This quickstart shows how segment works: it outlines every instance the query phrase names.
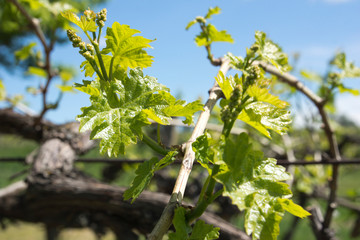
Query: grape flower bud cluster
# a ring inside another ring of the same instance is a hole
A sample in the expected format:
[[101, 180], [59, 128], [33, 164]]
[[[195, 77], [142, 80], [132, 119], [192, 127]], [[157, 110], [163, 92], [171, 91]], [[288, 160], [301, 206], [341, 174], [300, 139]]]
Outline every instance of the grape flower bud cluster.
[[229, 104], [225, 105], [222, 109], [221, 114], [221, 118], [224, 123], [236, 119], [240, 112], [241, 112], [241, 108], [242, 92], [243, 91], [242, 86], [243, 85], [239, 84], [237, 85], [236, 85], [231, 95], [229, 100], [230, 100]]
[[81, 37], [78, 36], [75, 31], [74, 31], [70, 29], [68, 30], [67, 31], [67, 35], [69, 39], [73, 44], [73, 47], [77, 47], [80, 49], [79, 53], [84, 56], [87, 60], [95, 60], [94, 55], [94, 46], [93, 46], [90, 44], [86, 44], [86, 43], [82, 41]]
[[105, 8], [103, 9], [98, 13], [96, 15], [96, 23], [99, 27], [103, 27], [105, 26], [105, 22], [107, 19], [107, 11]]

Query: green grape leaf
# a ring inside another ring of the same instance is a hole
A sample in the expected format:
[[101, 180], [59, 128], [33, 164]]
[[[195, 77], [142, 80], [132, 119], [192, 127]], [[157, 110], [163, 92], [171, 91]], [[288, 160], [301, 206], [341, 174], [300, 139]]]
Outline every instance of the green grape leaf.
[[33, 51], [33, 47], [36, 46], [36, 43], [33, 42], [25, 46], [19, 50], [15, 51], [15, 53], [14, 54], [17, 61], [22, 61], [26, 59], [32, 54], [34, 53]]
[[91, 86], [97, 88], [101, 94], [97, 96], [93, 95], [90, 98], [92, 105], [81, 109], [83, 113], [76, 118], [80, 121], [80, 131], [92, 130], [91, 137], [93, 139], [101, 138], [100, 147], [100, 152], [103, 153], [107, 152], [109, 156], [116, 156], [120, 153], [124, 153], [125, 145], [132, 143], [136, 143], [137, 134], [139, 134], [137, 125], [146, 125], [151, 123], [143, 116], [142, 110], [159, 106], [164, 104], [164, 100], [154, 93], [161, 90], [168, 90], [164, 86], [158, 83], [155, 78], [144, 76], [141, 70], [137, 69], [130, 71], [130, 76], [121, 80], [114, 80], [109, 83], [104, 83], [105, 91], [101, 91], [100, 81], [93, 81]]
[[[94, 75], [95, 71], [91, 65], [89, 61], [85, 60], [87, 61], [82, 62], [80, 66], [80, 67], [84, 73], [85, 77], [91, 77]], [[107, 69], [111, 68], [110, 67], [112, 57], [108, 55], [105, 55], [101, 54], [102, 59], [105, 67]], [[101, 66], [100, 65], [99, 61], [97, 57], [95, 57], [95, 61], [97, 66]]]
[[26, 74], [30, 75], [34, 75], [45, 78], [47, 77], [47, 72], [42, 68], [30, 66], [27, 71]]
[[72, 86], [62, 85], [56, 85], [57, 88], [62, 92], [69, 92], [74, 93], [73, 87]]
[[79, 18], [75, 13], [70, 10], [66, 10], [68, 11], [61, 12], [61, 16], [73, 23], [79, 27], [85, 32], [87, 31], [94, 32], [97, 30], [97, 27], [94, 19], [89, 20], [88, 21], [84, 15], [83, 15]]
[[198, 22], [197, 19], [193, 19], [195, 20], [190, 21], [187, 25], [185, 29], [187, 30], [192, 26]]
[[1, 79], [0, 82], [0, 101], [1, 101], [5, 100], [6, 96], [6, 90], [4, 85]]
[[114, 61], [114, 66], [120, 65], [124, 69], [128, 68], [132, 68], [140, 67], [145, 68], [151, 66], [153, 61], [153, 57], [147, 54], [144, 48], [151, 48], [150, 44], [148, 44], [154, 40], [147, 39], [141, 36], [133, 36], [133, 35], [141, 32], [131, 28], [127, 25], [121, 25], [116, 21], [111, 28], [107, 28], [106, 34], [106, 48], [102, 49], [102, 53], [106, 54], [111, 52], [113, 57], [112, 61]]
[[338, 52], [330, 63], [331, 64], [336, 66], [343, 71], [341, 73], [341, 78], [353, 78], [360, 77], [360, 68], [355, 66], [353, 63], [347, 61], [345, 53], [340, 52], [339, 54]]
[[314, 72], [302, 70], [303, 71], [300, 71], [301, 76], [309, 80], [314, 81], [318, 83], [322, 83], [323, 79], [322, 76]]
[[254, 239], [275, 239], [279, 233], [279, 223], [285, 211], [288, 211], [294, 215], [303, 217], [306, 216], [305, 210], [299, 209], [299, 206], [287, 200], [293, 195], [287, 184], [282, 183], [292, 177], [286, 172], [284, 167], [276, 165], [276, 159], [264, 159], [262, 152], [252, 150], [251, 144], [246, 133], [242, 133], [233, 141], [227, 138], [222, 146], [223, 156], [223, 160], [226, 166], [222, 167], [220, 171], [215, 177], [217, 181], [223, 184], [224, 188], [224, 195], [232, 199], [233, 204], [237, 205], [239, 209], [245, 211], [245, 226], [247, 234], [252, 234]]
[[193, 230], [189, 239], [192, 240], [207, 240], [218, 239], [219, 237], [219, 232], [220, 228], [216, 227], [215, 227], [212, 225], [207, 224], [203, 221], [202, 220], [198, 220], [195, 224], [193, 228]]
[[206, 26], [206, 30], [201, 32], [200, 34], [196, 36], [195, 41], [198, 47], [199, 46], [209, 46], [214, 42], [226, 42], [233, 43], [234, 41], [230, 34], [228, 34], [225, 30], [219, 31], [216, 28], [216, 27], [211, 24], [209, 24]]
[[260, 88], [260, 87], [256, 85], [252, 85], [247, 89], [246, 93], [251, 97], [258, 101], [268, 103], [278, 108], [284, 108], [288, 106], [289, 104], [286, 102], [279, 99], [278, 97], [271, 94], [270, 94], [268, 89], [264, 88]]
[[257, 51], [262, 60], [269, 62], [282, 71], [288, 71], [290, 68], [288, 64], [288, 59], [286, 54], [282, 52], [282, 49], [276, 44], [267, 38], [265, 33], [260, 31], [256, 31], [255, 36], [255, 42], [258, 46], [259, 47], [258, 51]]
[[298, 217], [300, 218], [304, 218], [311, 215], [309, 212], [305, 210], [300, 206], [294, 203], [292, 200], [288, 199], [278, 199], [277, 201], [281, 204], [282, 208], [287, 211], [293, 215]]
[[233, 76], [225, 77], [223, 73], [224, 72], [219, 71], [219, 72], [216, 78], [215, 77], [216, 81], [221, 89], [226, 99], [230, 99], [230, 97], [235, 86], [236, 86], [236, 82]]
[[289, 125], [291, 122], [290, 116], [290, 112], [286, 110], [278, 108], [269, 104], [262, 102], [254, 102], [245, 106], [245, 108], [239, 113], [238, 119], [248, 124], [266, 136], [271, 139], [270, 132], [269, 134], [268, 129], [272, 130], [276, 132], [281, 135], [285, 133], [288, 129]]
[[188, 235], [191, 231], [191, 227], [187, 224], [185, 216], [186, 212], [186, 210], [182, 207], [180, 207], [176, 209], [175, 210], [173, 221], [173, 225], [175, 229], [175, 232], [171, 233], [168, 234], [169, 240], [186, 240], [188, 239]]
[[247, 234], [252, 233], [253, 239], [270, 240], [276, 240], [280, 232], [279, 224], [283, 216], [283, 212], [280, 206], [275, 202], [277, 201], [272, 201], [268, 198], [260, 195], [256, 195], [249, 197], [248, 201], [252, 203], [248, 209], [245, 214], [245, 227]]
[[185, 105], [186, 102], [182, 100], [177, 100], [172, 95], [171, 97], [170, 93], [166, 93], [168, 101], [169, 106], [165, 107], [162, 111], [165, 115], [169, 116], [178, 117], [185, 117], [185, 120], [182, 122], [189, 125], [193, 123], [193, 116], [195, 112], [202, 111], [203, 109], [203, 105], [199, 100], [189, 103]]
[[144, 109], [143, 112], [146, 113], [147, 117], [163, 125], [168, 125], [172, 115], [172, 117], [185, 117], [184, 123], [190, 125], [193, 121], [193, 115], [195, 112], [203, 110], [203, 106], [200, 101], [196, 101], [186, 104], [186, 102], [182, 100], [178, 100], [174, 97], [168, 92], [164, 91], [159, 91], [159, 98], [163, 99], [164, 103], [160, 106], [155, 108], [148, 109]]
[[211, 138], [210, 134], [206, 132], [206, 133], [198, 137], [194, 143], [192, 144], [192, 148], [195, 153], [195, 158], [200, 164], [203, 168], [207, 169], [207, 170], [211, 176], [212, 170], [212, 166], [213, 164], [217, 164], [219, 165], [224, 163], [222, 160], [222, 155], [220, 151], [220, 145], [224, 142], [223, 135], [220, 139], [220, 141], [216, 141], [216, 140]]
[[205, 17], [205, 19], [212, 19], [210, 18], [214, 15], [220, 14], [221, 13], [221, 9], [217, 6], [214, 8], [209, 8], [208, 12]]
[[141, 127], [150, 124], [149, 118], [154, 120], [161, 124], [167, 124], [172, 116], [185, 116], [184, 123], [191, 123], [194, 112], [201, 110], [202, 106], [198, 101], [187, 104], [181, 100], [176, 100], [168, 91], [166, 87], [158, 83], [154, 77], [144, 76], [140, 69], [130, 70], [129, 77], [124, 74], [122, 80], [115, 79], [110, 82], [104, 82], [98, 79], [92, 82], [86, 81], [81, 84], [75, 85], [75, 88], [90, 95], [91, 106], [82, 108], [82, 114], [78, 116], [81, 131], [92, 130], [91, 139], [102, 139], [100, 143], [100, 153], [106, 153], [110, 156], [116, 156], [120, 153], [124, 153], [125, 146], [132, 143], [136, 143], [137, 137], [142, 138], [142, 134]]
[[92, 85], [92, 83], [96, 83], [95, 81], [91, 81], [83, 80], [83, 84], [81, 84], [75, 83], [74, 88], [85, 93], [90, 95], [96, 97], [100, 95], [100, 92], [97, 86]]
[[345, 87], [343, 84], [340, 84], [336, 87], [338, 87], [340, 93], [349, 93], [355, 96], [359, 96], [360, 95], [360, 91], [357, 89], [353, 89]]
[[73, 70], [72, 72], [70, 69], [63, 69], [61, 70], [60, 71], [59, 75], [62, 81], [63, 82], [67, 82], [71, 80], [74, 76]]
[[[182, 207], [178, 207], [180, 208], [175, 209], [175, 215], [174, 213], [173, 224], [176, 231], [168, 234], [169, 240], [211, 240], [219, 238], [219, 228], [213, 226], [208, 224], [201, 220], [196, 221], [195, 225], [194, 225], [193, 229], [187, 224], [186, 219], [186, 210]], [[189, 238], [190, 232], [191, 234]]]
[[136, 176], [132, 183], [130, 188], [125, 191], [123, 196], [125, 200], [132, 198], [133, 203], [136, 199], [141, 193], [149, 184], [151, 180], [154, 175], [155, 171], [159, 170], [173, 162], [177, 153], [176, 151], [170, 151], [165, 157], [160, 160], [156, 157], [144, 162], [139, 165], [136, 171]]

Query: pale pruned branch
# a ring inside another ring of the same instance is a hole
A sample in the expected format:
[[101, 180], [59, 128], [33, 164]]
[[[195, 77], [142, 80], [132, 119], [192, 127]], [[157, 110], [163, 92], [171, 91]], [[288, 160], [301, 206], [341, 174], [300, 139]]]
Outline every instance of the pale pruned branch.
[[[261, 67], [267, 72], [278, 77], [280, 81], [284, 82], [300, 91], [312, 101], [317, 108], [321, 117], [323, 125], [323, 129], [327, 137], [328, 142], [330, 147], [331, 157], [337, 161], [341, 161], [341, 157], [339, 149], [335, 135], [333, 130], [329, 122], [328, 116], [324, 108], [326, 101], [320, 97], [308, 88], [295, 77], [288, 73], [284, 73], [280, 71], [269, 63], [259, 62], [253, 62]], [[322, 232], [325, 233], [330, 226], [332, 217], [336, 206], [336, 201], [337, 181], [339, 172], [338, 165], [332, 165], [332, 177], [329, 182], [330, 190], [330, 195], [329, 193], [327, 208], [322, 226]]]
[[21, 180], [21, 181], [16, 182], [7, 186], [7, 187], [0, 189], [0, 199], [11, 195], [18, 195], [22, 192], [23, 192], [27, 189], [28, 185], [25, 181]]
[[[157, 240], [162, 239], [163, 235], [167, 232], [172, 223], [172, 220], [175, 208], [180, 205], [182, 201], [189, 176], [190, 175], [195, 158], [195, 154], [192, 148], [192, 144], [196, 139], [198, 137], [202, 135], [206, 127], [208, 121], [210, 117], [210, 114], [217, 101], [222, 97], [222, 92], [217, 83], [215, 83], [209, 92], [209, 97], [204, 107], [204, 110], [201, 114], [196, 124], [192, 134], [185, 147], [185, 152], [180, 171], [179, 172], [170, 200], [164, 210], [158, 222], [154, 228], [148, 239], [151, 240]], [[220, 70], [225, 75], [230, 68], [228, 60], [222, 60]]]

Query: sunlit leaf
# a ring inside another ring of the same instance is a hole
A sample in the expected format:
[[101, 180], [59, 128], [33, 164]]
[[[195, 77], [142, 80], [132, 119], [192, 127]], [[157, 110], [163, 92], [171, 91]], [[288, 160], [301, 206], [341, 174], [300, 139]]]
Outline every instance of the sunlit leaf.
[[343, 84], [339, 84], [341, 85], [338, 85], [339, 92], [342, 93], [346, 92], [351, 94], [355, 96], [359, 96], [360, 95], [360, 91], [357, 89], [353, 89], [345, 87]]
[[282, 49], [276, 44], [267, 38], [265, 33], [260, 31], [256, 31], [255, 36], [255, 42], [259, 48], [258, 53], [262, 60], [264, 60], [272, 64], [276, 67], [282, 71], [288, 71], [290, 68], [288, 64], [288, 58], [286, 54], [282, 52]]
[[[96, 82], [89, 81], [83, 80], [83, 84], [81, 84], [75, 83], [75, 84], [74, 88], [85, 93], [95, 97], [99, 96], [100, 92], [96, 85], [95, 84]], [[94, 85], [91, 84], [94, 83]]]
[[47, 77], [47, 72], [42, 68], [30, 66], [28, 69], [27, 74], [29, 75], [33, 75], [45, 78]]
[[80, 84], [76, 85], [76, 89], [90, 94], [91, 106], [82, 108], [83, 114], [78, 116], [81, 131], [91, 130], [91, 139], [102, 139], [100, 142], [100, 149], [101, 153], [106, 153], [110, 156], [116, 156], [120, 153], [124, 153], [125, 146], [132, 143], [136, 143], [137, 137], [142, 138], [141, 127], [150, 124], [149, 118], [157, 121], [161, 124], [168, 124], [172, 116], [182, 116], [186, 118], [184, 123], [191, 123], [193, 113], [202, 109], [202, 105], [198, 102], [186, 104], [185, 101], [176, 100], [168, 91], [166, 87], [158, 83], [155, 78], [143, 75], [140, 69], [130, 70], [130, 76], [124, 76], [124, 78], [119, 80], [115, 79], [110, 82], [103, 82], [99, 79], [92, 82], [84, 81], [84, 84]]
[[155, 172], [156, 171], [168, 165], [175, 160], [175, 155], [178, 153], [175, 151], [170, 151], [165, 157], [160, 160], [156, 157], [144, 162], [140, 164], [136, 171], [136, 176], [132, 183], [130, 188], [125, 191], [123, 196], [125, 200], [132, 198], [133, 203], [136, 199], [141, 193], [149, 184]]
[[294, 203], [292, 200], [288, 199], [278, 199], [278, 201], [281, 205], [283, 209], [287, 211], [293, 215], [298, 217], [300, 218], [304, 218], [311, 215], [310, 213], [305, 210], [300, 206]]
[[60, 85], [55, 86], [59, 89], [60, 89], [61, 92], [69, 92], [74, 93], [73, 87], [72, 86]]
[[144, 48], [151, 48], [150, 44], [148, 44], [154, 40], [147, 39], [141, 36], [133, 36], [133, 35], [141, 32], [131, 28], [127, 25], [121, 25], [116, 21], [111, 28], [107, 28], [106, 43], [106, 48], [102, 52], [106, 54], [111, 52], [114, 59], [114, 66], [119, 65], [123, 68], [133, 68], [140, 67], [145, 68], [151, 66], [153, 61], [153, 57], [147, 54]]
[[175, 232], [171, 233], [168, 234], [169, 240], [186, 240], [188, 239], [188, 235], [191, 231], [191, 227], [187, 225], [185, 216], [186, 212], [186, 210], [182, 207], [180, 207], [176, 209], [175, 210], [173, 221], [173, 225], [175, 229]]
[[238, 136], [236, 140], [226, 139], [225, 143], [222, 147], [223, 151], [223, 157], [226, 167], [222, 167], [220, 171], [216, 176], [216, 180], [224, 185], [224, 195], [230, 197], [233, 203], [241, 210], [245, 211], [245, 226], [247, 234], [252, 234], [255, 239], [275, 239], [279, 233], [279, 223], [285, 211], [289, 211], [297, 216], [305, 216], [305, 210], [300, 211], [299, 206], [287, 200], [293, 195], [287, 184], [282, 182], [288, 180], [291, 176], [286, 172], [284, 167], [276, 165], [276, 159], [264, 159], [262, 152], [252, 150], [247, 134], [243, 133]]
[[224, 95], [226, 99], [229, 99], [234, 88], [236, 84], [236, 82], [233, 76], [225, 77], [223, 73], [224, 72], [219, 71], [219, 72], [216, 78], [215, 78]]
[[95, 32], [97, 29], [97, 27], [94, 19], [89, 20], [88, 21], [84, 15], [83, 15], [79, 18], [75, 13], [70, 10], [68, 10], [60, 13], [65, 18], [79, 27], [84, 31], [86, 31]]
[[209, 24], [206, 26], [206, 30], [200, 33], [195, 39], [195, 41], [199, 47], [202, 46], [208, 46], [212, 44], [214, 42], [226, 42], [233, 43], [234, 41], [230, 34], [228, 34], [225, 30], [219, 31], [216, 28], [216, 27], [211, 24]]
[[219, 232], [220, 228], [216, 227], [215, 227], [212, 225], [207, 224], [203, 221], [202, 220], [198, 220], [195, 224], [194, 226], [190, 237], [189, 240], [207, 240], [218, 239], [219, 237]]
[[301, 72], [300, 70], [300, 74], [303, 75], [301, 76], [309, 80], [314, 81], [318, 83], [322, 83], [323, 79], [322, 76], [314, 72], [302, 70]]
[[6, 96], [6, 90], [4, 85], [1, 79], [0, 82], [0, 101], [1, 101], [5, 100]]
[[36, 46], [36, 43], [33, 42], [23, 47], [22, 49], [15, 51], [14, 55], [15, 55], [16, 60], [21, 61], [22, 61], [26, 59], [32, 54], [33, 54], [33, 47]]
[[259, 86], [255, 85], [251, 85], [247, 90], [247, 94], [252, 97], [257, 101], [268, 103], [278, 108], [284, 108], [288, 106], [289, 104], [286, 102], [279, 99], [278, 97], [271, 94], [270, 94], [268, 89], [264, 88], [260, 88]]
[[209, 19], [214, 15], [219, 14], [221, 13], [221, 9], [217, 6], [214, 8], [209, 8], [208, 12], [205, 17], [205, 19]]
[[289, 125], [291, 122], [290, 116], [290, 112], [262, 102], [253, 102], [255, 103], [248, 104], [241, 112], [238, 117], [238, 119], [243, 121], [256, 129], [261, 133], [270, 138], [271, 138], [270, 134], [266, 129], [272, 130], [282, 135], [288, 130]]

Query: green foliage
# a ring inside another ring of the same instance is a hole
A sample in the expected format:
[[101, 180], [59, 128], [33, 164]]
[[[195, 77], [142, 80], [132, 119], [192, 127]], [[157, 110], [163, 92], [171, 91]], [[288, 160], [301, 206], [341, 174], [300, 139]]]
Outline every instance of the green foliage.
[[89, 107], [82, 108], [83, 114], [78, 116], [81, 131], [92, 130], [91, 139], [101, 138], [100, 147], [100, 152], [116, 156], [120, 153], [124, 153], [126, 144], [136, 143], [137, 136], [141, 138], [142, 134], [141, 127], [150, 124], [148, 117], [161, 124], [167, 124], [171, 117], [168, 113], [179, 115], [174, 109], [181, 109], [180, 114], [187, 116], [185, 122], [191, 123], [193, 113], [203, 108], [199, 103], [190, 104], [183, 106], [184, 101], [178, 101], [169, 93], [166, 87], [156, 82], [155, 78], [143, 75], [140, 69], [130, 70], [129, 78], [127, 76], [120, 80], [116, 79], [108, 83], [95, 80], [91, 82], [86, 81], [83, 85], [77, 84], [77, 88], [87, 93], [93, 94], [90, 98], [92, 105]]
[[255, 43], [252, 47], [251, 51], [258, 54], [259, 59], [262, 60], [269, 62], [282, 71], [286, 71], [290, 70], [290, 66], [288, 64], [288, 59], [286, 54], [282, 52], [282, 50], [277, 44], [273, 43], [270, 39], [266, 38], [266, 34], [265, 33], [260, 31], [256, 31], [255, 36]]
[[[283, 181], [291, 178], [282, 166], [276, 166], [276, 159], [264, 159], [262, 152], [253, 150], [246, 134], [239, 135], [235, 141], [231, 140], [230, 133], [235, 121], [239, 119], [252, 126], [270, 139], [269, 129], [283, 135], [291, 121], [287, 109], [288, 103], [271, 94], [268, 88], [270, 80], [265, 77], [265, 72], [258, 66], [254, 65], [257, 59], [274, 65], [282, 71], [290, 69], [286, 55], [282, 52], [280, 47], [267, 38], [263, 32], [256, 32], [254, 45], [247, 52], [245, 58], [228, 55], [231, 61], [232, 67], [240, 71], [240, 75], [226, 77], [220, 72], [216, 79], [225, 96], [221, 103], [222, 110], [221, 117], [224, 123], [223, 131], [219, 140], [212, 139], [209, 133], [199, 137], [192, 145], [196, 157], [202, 166], [210, 173], [200, 196], [198, 206], [188, 212], [183, 208], [176, 209], [173, 223], [176, 231], [169, 234], [169, 239], [215, 239], [219, 237], [218, 229], [197, 220], [192, 229], [189, 222], [201, 215], [208, 205], [221, 194], [230, 197], [240, 210], [245, 211], [245, 227], [248, 234], [252, 234], [254, 239], [275, 239], [279, 233], [279, 224], [286, 210], [297, 217], [306, 217], [308, 213], [289, 199], [293, 193]], [[172, 117], [184, 117], [183, 123], [192, 124], [194, 113], [203, 109], [199, 101], [187, 103], [172, 96], [167, 88], [157, 82], [155, 78], [143, 75], [142, 68], [151, 66], [153, 59], [144, 49], [150, 48], [150, 40], [140, 36], [133, 36], [141, 32], [115, 22], [106, 32], [106, 47], [101, 51], [98, 46], [101, 30], [106, 19], [106, 9], [97, 14], [88, 9], [80, 19], [73, 12], [64, 12], [63, 16], [80, 27], [92, 44], [85, 44], [73, 30], [68, 30], [68, 36], [74, 47], [78, 48], [86, 60], [80, 65], [87, 77], [95, 76], [94, 81], [84, 80], [82, 84], [76, 84], [75, 88], [90, 95], [91, 106], [82, 108], [82, 114], [77, 117], [80, 122], [80, 131], [91, 131], [90, 139], [100, 139], [100, 152], [113, 156], [124, 154], [126, 145], [134, 143], [139, 139], [164, 156], [161, 160], [154, 158], [139, 165], [136, 171], [136, 176], [130, 187], [124, 194], [124, 198], [134, 201], [149, 184], [155, 172], [172, 163], [179, 152], [165, 149], [144, 134], [142, 128], [150, 124], [150, 120], [163, 125], [169, 124]], [[213, 25], [206, 23], [209, 18], [220, 12], [220, 7], [210, 9], [206, 17], [199, 17], [188, 24], [187, 28], [198, 22], [202, 30], [195, 40], [198, 46], [205, 46], [208, 52], [208, 58], [212, 58], [210, 48], [212, 43], [220, 41], [233, 42], [231, 36], [224, 31], [218, 31]], [[213, 193], [216, 181], [223, 185], [223, 190]], [[88, 31], [93, 32], [93, 37], [88, 36]]]
[[275, 106], [258, 101], [259, 102], [254, 102], [249, 104], [245, 106], [239, 115], [238, 119], [248, 124], [269, 138], [271, 138], [270, 134], [268, 129], [272, 130], [282, 135], [288, 130], [288, 126], [291, 122], [290, 115], [289, 111], [275, 107]]
[[62, 16], [71, 22], [75, 24], [79, 27], [85, 32], [87, 31], [94, 32], [97, 30], [97, 27], [95, 23], [95, 16], [88, 18], [87, 17], [83, 15], [79, 18], [76, 14], [71, 11], [73, 10], [69, 10], [67, 11], [61, 12], [61, 16]]
[[136, 171], [136, 176], [131, 185], [131, 187], [124, 192], [124, 199], [127, 200], [131, 198], [133, 203], [140, 194], [149, 184], [155, 172], [165, 167], [173, 162], [177, 153], [176, 151], [170, 151], [165, 157], [160, 160], [159, 159], [155, 157], [139, 165], [139, 166]]
[[206, 224], [203, 220], [198, 220], [192, 228], [186, 222], [185, 214], [186, 216], [186, 210], [182, 207], [180, 207], [175, 210], [175, 214], [173, 220], [173, 224], [175, 228], [176, 232], [168, 234], [170, 240], [210, 240], [219, 238], [219, 228]]
[[[245, 227], [248, 234], [252, 234], [253, 239], [275, 239], [279, 233], [278, 225], [285, 211], [302, 218], [310, 214], [288, 199], [292, 194], [287, 184], [281, 182], [291, 178], [282, 166], [278, 166], [275, 159], [264, 159], [262, 152], [252, 150], [247, 134], [241, 133], [234, 142], [229, 138], [222, 138], [218, 153], [214, 154], [213, 152], [215, 148], [208, 145], [212, 141], [209, 135], [199, 137], [193, 145], [194, 150], [199, 156], [208, 151], [211, 154], [205, 154], [201, 160], [202, 165], [207, 164], [206, 168], [210, 168], [215, 162], [220, 165], [219, 172], [215, 175], [215, 179], [224, 186], [224, 191], [223, 195], [230, 197], [235, 205], [241, 210], [245, 211]], [[221, 161], [215, 160], [215, 156], [221, 157]]]
[[226, 42], [233, 43], [234, 41], [230, 34], [229, 34], [224, 30], [221, 31], [217, 30], [215, 26], [211, 24], [208, 24], [206, 20], [211, 18], [214, 14], [219, 14], [221, 10], [218, 6], [214, 8], [210, 8], [208, 12], [205, 17], [198, 17], [195, 19], [189, 22], [187, 26], [186, 25], [186, 30], [187, 30], [193, 25], [196, 23], [199, 23], [202, 31], [200, 34], [196, 36], [195, 41], [198, 47], [203, 46], [209, 47], [213, 42]]
[[126, 69], [127, 67], [132, 68], [140, 67], [144, 68], [146, 67], [150, 67], [153, 61], [153, 57], [147, 54], [144, 48], [150, 48], [152, 47], [148, 44], [153, 41], [140, 36], [132, 36], [135, 34], [140, 33], [140, 31], [134, 29], [130, 29], [129, 25], [121, 25], [116, 21], [112, 26], [112, 27], [107, 29], [105, 39], [106, 37], [106, 48], [101, 52], [105, 54], [112, 52], [112, 61], [114, 62], [115, 66], [120, 65], [121, 67]]
[[36, 46], [36, 43], [33, 42], [25, 46], [21, 49], [15, 52], [14, 54], [17, 61], [22, 61], [28, 58], [29, 56], [34, 54], [33, 49], [34, 46]]
[[255, 35], [255, 42], [251, 48], [247, 50], [247, 54], [244, 58], [240, 57], [236, 57], [230, 54], [226, 55], [230, 60], [233, 67], [242, 72], [241, 78], [238, 75], [226, 77], [220, 72], [216, 78], [217, 82], [225, 95], [226, 101], [222, 100], [222, 119], [225, 124], [226, 135], [232, 127], [236, 119], [238, 119], [248, 124], [266, 136], [272, 138], [268, 130], [272, 130], [280, 134], [284, 134], [288, 128], [289, 124], [291, 123], [289, 111], [285, 110], [288, 105], [288, 103], [271, 94], [268, 88], [270, 80], [265, 78], [263, 70], [253, 64], [255, 60], [261, 60], [273, 64], [283, 71], [289, 69], [286, 55], [282, 53], [280, 48], [270, 40], [266, 38], [265, 34], [258, 31]]
[[0, 101], [1, 101], [5, 100], [6, 96], [6, 90], [4, 85], [1, 79], [0, 82]]
[[30, 75], [34, 75], [40, 77], [45, 78], [47, 77], [47, 73], [43, 68], [30, 66], [28, 69], [27, 74]]
[[355, 96], [360, 96], [360, 91], [357, 89], [353, 89], [345, 86], [345, 80], [352, 78], [356, 78], [360, 77], [360, 68], [354, 65], [354, 63], [347, 61], [345, 53], [339, 51], [329, 63], [329, 71], [323, 76], [317, 73], [312, 72], [303, 70], [299, 73], [306, 79], [318, 83], [318, 95], [323, 98], [324, 102], [326, 103], [325, 107], [329, 112], [334, 113], [336, 109], [335, 108], [335, 103], [336, 93], [349, 93]]
[[210, 7], [207, 14], [205, 15], [205, 19], [212, 19], [210, 18], [214, 15], [220, 14], [221, 13], [221, 9], [217, 6], [214, 8], [212, 8]]
[[204, 27], [202, 32], [197, 36], [196, 35], [195, 41], [198, 47], [199, 46], [209, 46], [214, 42], [226, 42], [233, 43], [234, 41], [231, 36], [230, 34], [229, 34], [224, 30], [221, 31], [217, 30], [215, 26], [211, 24], [209, 24]]
[[[166, 87], [158, 83], [155, 78], [143, 75], [141, 67], [149, 67], [152, 62], [152, 56], [148, 55], [144, 49], [150, 47], [150, 40], [140, 36], [132, 36], [140, 31], [132, 29], [128, 26], [115, 22], [106, 32], [106, 46], [101, 52], [98, 47], [98, 43], [89, 37], [91, 44], [86, 45], [74, 31], [68, 29], [68, 37], [73, 42], [73, 46], [80, 48], [80, 53], [87, 59], [81, 65], [85, 72], [85, 76], [92, 77], [95, 72], [98, 77], [93, 81], [84, 80], [82, 84], [76, 84], [75, 88], [90, 95], [91, 106], [82, 108], [82, 114], [77, 117], [80, 122], [80, 131], [91, 130], [91, 139], [100, 139], [100, 153], [106, 153], [110, 156], [116, 156], [120, 153], [124, 154], [126, 145], [137, 142], [137, 138], [142, 139], [143, 134], [141, 128], [151, 123], [148, 118], [160, 124], [167, 125], [172, 116], [185, 117], [184, 123], [191, 124], [193, 120], [193, 114], [203, 109], [199, 101], [187, 104], [182, 100], [178, 100], [170, 94]], [[105, 20], [106, 9], [96, 15], [90, 10], [86, 10], [86, 18], [79, 18], [73, 13], [69, 12], [61, 13], [64, 17], [81, 27], [88, 37], [87, 30], [93, 29], [92, 24], [99, 24], [99, 34]], [[93, 38], [99, 39], [100, 35]], [[128, 68], [132, 69], [127, 73]]]

